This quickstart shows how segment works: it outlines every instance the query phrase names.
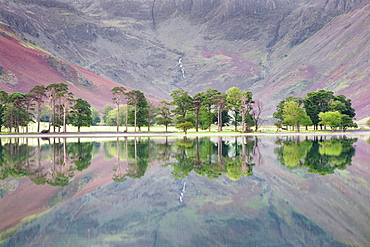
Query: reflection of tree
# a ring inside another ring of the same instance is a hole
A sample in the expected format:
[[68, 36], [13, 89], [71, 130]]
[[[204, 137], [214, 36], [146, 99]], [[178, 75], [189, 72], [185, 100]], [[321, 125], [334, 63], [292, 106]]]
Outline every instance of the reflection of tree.
[[297, 139], [293, 138], [292, 140], [284, 141], [282, 143], [283, 145], [279, 148], [275, 150], [275, 153], [278, 154], [278, 158], [281, 164], [284, 165], [289, 169], [294, 169], [299, 168], [303, 166], [304, 160], [303, 160], [307, 155], [312, 146], [312, 142], [311, 140], [307, 140], [301, 141], [297, 138]]
[[[241, 145], [236, 138], [233, 144], [235, 148], [235, 152], [232, 157], [228, 157], [227, 162], [227, 175], [230, 179], [235, 180], [239, 179], [243, 176], [249, 176], [253, 175], [253, 166], [256, 164], [252, 163], [253, 158], [252, 155], [256, 142], [249, 137], [244, 136], [240, 138], [242, 139]], [[241, 150], [241, 153], [238, 151]]]
[[[125, 175], [127, 175], [123, 173], [121, 167], [120, 156], [120, 143], [119, 138], [116, 139], [117, 155], [117, 165], [115, 169], [114, 167], [113, 181], [118, 182], [124, 182], [126, 180]], [[126, 138], [126, 142], [127, 141], [127, 137], [126, 136], [125, 140]], [[127, 147], [127, 142], [126, 145]]]
[[[153, 147], [150, 143], [149, 138], [139, 138], [135, 137], [134, 139], [130, 140], [125, 136], [125, 142], [120, 141], [118, 137], [115, 142], [108, 142], [104, 143], [104, 157], [110, 159], [113, 157], [117, 157], [117, 165], [115, 165], [114, 170], [113, 180], [117, 182], [124, 182], [127, 176], [134, 178], [139, 178], [143, 176], [148, 166], [149, 160], [150, 149]], [[127, 165], [127, 169], [125, 170], [122, 169], [122, 163], [123, 159]]]
[[329, 140], [323, 140], [323, 137], [317, 137], [313, 140], [308, 140], [300, 141], [296, 139], [282, 142], [282, 146], [276, 149], [275, 152], [278, 156], [279, 161], [289, 169], [294, 169], [303, 167], [307, 168], [309, 173], [317, 173], [322, 175], [334, 173], [334, 169], [345, 169], [347, 165], [351, 165], [352, 158], [356, 152], [353, 145], [358, 139], [346, 139], [348, 138], [338, 139], [334, 138]]
[[[208, 138], [201, 138], [198, 144], [196, 145], [200, 147], [197, 148], [197, 154], [200, 158], [200, 164], [197, 160], [194, 169], [195, 172], [200, 175], [205, 176], [210, 179], [219, 177], [225, 171], [220, 171], [219, 167], [215, 161], [215, 159], [214, 154], [217, 153], [217, 148], [214, 142], [213, 142]], [[197, 138], [195, 142], [198, 142]]]
[[312, 147], [305, 160], [304, 166], [308, 168], [308, 172], [313, 173], [317, 173], [322, 175], [334, 173], [334, 170], [337, 169], [343, 170], [348, 166], [346, 165], [351, 165], [352, 158], [355, 154], [355, 150], [353, 144], [357, 142], [357, 139], [345, 139], [332, 139], [328, 141], [321, 141], [315, 140]]
[[193, 164], [194, 166], [193, 160], [188, 154], [188, 152], [192, 152], [191, 151], [194, 146], [194, 141], [189, 139], [188, 140], [185, 136], [182, 140], [178, 140], [176, 143], [176, 151], [173, 155], [172, 157], [176, 159], [176, 162], [169, 164], [173, 167], [173, 171], [171, 173], [174, 177], [179, 178], [183, 178], [187, 177], [189, 173], [193, 170]]
[[47, 184], [54, 186], [66, 187], [73, 176], [75, 170], [81, 170], [85, 169], [90, 165], [91, 155], [93, 147], [93, 143], [84, 143], [79, 141], [76, 143], [67, 143], [65, 138], [55, 138], [49, 141], [49, 145], [40, 145], [40, 139], [37, 139], [37, 145], [31, 146], [28, 143], [28, 139], [24, 139], [26, 143], [20, 143], [21, 139], [14, 138], [16, 139], [11, 139], [5, 144], [0, 143], [0, 179], [5, 179], [10, 176], [16, 178], [27, 176], [36, 184], [40, 185]]
[[74, 164], [76, 165], [76, 170], [81, 171], [88, 168], [89, 167], [91, 163], [93, 147], [93, 143], [91, 142], [81, 142], [79, 137], [78, 142], [68, 143], [67, 150], [68, 148], [68, 155]]
[[238, 138], [235, 138], [234, 142], [224, 141], [222, 137], [219, 137], [216, 143], [212, 142], [209, 138], [195, 138], [195, 140], [191, 140], [186, 138], [176, 142], [175, 151], [172, 157], [175, 158], [175, 162], [168, 163], [173, 167], [172, 175], [178, 178], [185, 178], [193, 169], [197, 174], [208, 177], [209, 179], [216, 178], [225, 173], [226, 173], [229, 178], [236, 180], [244, 176], [252, 175], [252, 167], [255, 165], [252, 162], [255, 143], [252, 139], [242, 138], [242, 143], [239, 142]]
[[165, 142], [163, 143], [156, 143], [155, 147], [156, 159], [161, 162], [167, 162], [171, 157], [172, 142], [171, 144], [168, 140], [168, 137], [165, 137]]
[[38, 185], [44, 185], [46, 182], [45, 176], [43, 174], [43, 167], [41, 164], [41, 149], [40, 138], [37, 138], [37, 142], [36, 161], [37, 165], [34, 169], [34, 174], [30, 176], [29, 176], [31, 181]]
[[64, 187], [68, 185], [69, 179], [73, 177], [73, 173], [72, 169], [68, 169], [67, 165], [66, 144], [66, 139], [62, 142], [60, 138], [53, 138], [53, 144], [51, 145], [50, 154], [52, 158], [51, 163], [49, 167], [48, 172], [46, 175], [46, 183], [53, 186]]
[[133, 178], [139, 178], [143, 176], [148, 166], [149, 158], [149, 150], [148, 139], [144, 140], [143, 138], [139, 138], [135, 137], [134, 140], [129, 142], [128, 147], [128, 157], [131, 161], [128, 165], [129, 169], [127, 175]]
[[20, 178], [26, 176], [31, 173], [27, 166], [28, 155], [28, 150], [27, 145], [19, 143], [19, 139], [10, 139], [9, 142], [4, 145], [1, 145], [1, 151], [0, 158], [1, 156], [0, 173], [0, 178], [3, 179], [7, 178], [9, 176], [16, 178]]

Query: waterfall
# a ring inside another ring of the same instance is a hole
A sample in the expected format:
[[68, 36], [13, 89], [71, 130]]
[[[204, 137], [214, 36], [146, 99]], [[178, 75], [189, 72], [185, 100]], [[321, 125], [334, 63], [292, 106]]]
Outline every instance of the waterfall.
[[183, 58], [179, 58], [179, 59], [178, 63], [182, 74], [182, 78], [185, 79], [185, 70], [183, 66], [182, 59]]

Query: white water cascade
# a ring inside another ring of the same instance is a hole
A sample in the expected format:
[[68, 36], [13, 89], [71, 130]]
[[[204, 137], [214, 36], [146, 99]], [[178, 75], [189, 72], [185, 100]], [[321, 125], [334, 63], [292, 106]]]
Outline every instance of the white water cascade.
[[185, 79], [185, 70], [182, 62], [182, 58], [179, 58], [179, 59], [178, 63], [182, 74], [182, 78]]

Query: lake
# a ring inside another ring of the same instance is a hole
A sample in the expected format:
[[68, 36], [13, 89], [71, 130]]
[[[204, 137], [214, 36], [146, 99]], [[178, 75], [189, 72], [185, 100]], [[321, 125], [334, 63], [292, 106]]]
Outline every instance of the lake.
[[369, 136], [280, 136], [265, 137], [250, 136], [194, 137], [62, 138], [1, 138], [0, 143], [0, 246], [365, 246], [370, 244], [370, 153]]

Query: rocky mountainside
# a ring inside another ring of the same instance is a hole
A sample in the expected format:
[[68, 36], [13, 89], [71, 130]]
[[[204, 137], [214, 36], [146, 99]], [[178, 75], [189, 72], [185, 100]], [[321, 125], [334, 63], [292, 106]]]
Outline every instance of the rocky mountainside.
[[[74, 93], [74, 98], [82, 98], [87, 100], [95, 107], [102, 110], [104, 105], [113, 103], [111, 101], [112, 96], [111, 89], [121, 85], [103, 77], [97, 75], [88, 70], [64, 60], [56, 57], [41, 48], [34, 43], [24, 38], [22, 39], [7, 25], [0, 23], [0, 42], [1, 46], [0, 53], [0, 89], [10, 93], [15, 92], [20, 92], [27, 93], [36, 85], [42, 85], [46, 86], [50, 84], [62, 82], [68, 84], [70, 91]], [[153, 102], [157, 102], [163, 99], [147, 94], [148, 99]], [[127, 90], [133, 90], [129, 87], [126, 87]]]
[[110, 80], [166, 98], [173, 89], [184, 89], [193, 94], [211, 87], [223, 91], [233, 86], [252, 91], [254, 95], [265, 103], [265, 116], [270, 115], [275, 109], [276, 103], [287, 96], [303, 96], [309, 91], [320, 89], [331, 90], [338, 94], [343, 94], [352, 99], [359, 118], [365, 117], [370, 101], [366, 95], [368, 68], [370, 6], [366, 0], [347, 1], [343, 0], [265, 0], [261, 1], [243, 0], [173, 0], [67, 0], [63, 1], [51, 0], [0, 0], [0, 20], [56, 56], [90, 70]]

